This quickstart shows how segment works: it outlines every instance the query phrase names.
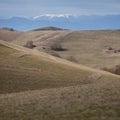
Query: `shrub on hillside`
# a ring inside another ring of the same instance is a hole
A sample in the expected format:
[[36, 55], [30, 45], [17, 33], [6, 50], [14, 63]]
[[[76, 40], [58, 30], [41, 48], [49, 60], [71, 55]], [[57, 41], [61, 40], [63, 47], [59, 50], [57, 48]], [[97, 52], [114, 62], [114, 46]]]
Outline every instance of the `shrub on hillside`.
[[56, 43], [52, 44], [50, 48], [52, 49], [50, 50], [59, 51], [63, 51], [67, 50], [63, 48], [60, 43]]
[[70, 56], [66, 59], [72, 62], [78, 63], [78, 62], [74, 56]]
[[108, 50], [115, 50], [111, 47], [109, 47]]
[[110, 48], [109, 46], [108, 51], [114, 51], [112, 52], [116, 53], [120, 52], [120, 49], [113, 49], [111, 46]]
[[33, 43], [33, 41], [29, 41], [23, 46], [31, 49], [35, 47], [36, 47]]
[[114, 74], [120, 75], [120, 65], [117, 65], [111, 68], [106, 68], [106, 67], [102, 69], [102, 70], [113, 73]]

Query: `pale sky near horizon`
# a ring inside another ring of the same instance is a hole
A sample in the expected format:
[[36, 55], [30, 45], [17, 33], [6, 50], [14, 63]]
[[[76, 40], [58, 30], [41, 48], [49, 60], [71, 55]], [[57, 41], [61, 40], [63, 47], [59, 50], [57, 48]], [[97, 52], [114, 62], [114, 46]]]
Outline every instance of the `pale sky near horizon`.
[[17, 16], [31, 17], [36, 16], [47, 14], [63, 14], [80, 15], [107, 15], [116, 14], [120, 14], [120, 0], [0, 0], [0, 18], [4, 18], [8, 17]]

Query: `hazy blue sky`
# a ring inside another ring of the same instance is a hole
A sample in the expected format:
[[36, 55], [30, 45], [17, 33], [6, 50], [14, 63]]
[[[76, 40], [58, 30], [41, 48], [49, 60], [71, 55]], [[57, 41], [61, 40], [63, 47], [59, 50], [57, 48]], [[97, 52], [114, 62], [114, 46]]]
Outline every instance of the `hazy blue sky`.
[[117, 14], [120, 14], [120, 0], [0, 0], [0, 18], [16, 16], [24, 16], [28, 17], [37, 16], [43, 14], [66, 14], [83, 15], [94, 15], [92, 14], [99, 15]]

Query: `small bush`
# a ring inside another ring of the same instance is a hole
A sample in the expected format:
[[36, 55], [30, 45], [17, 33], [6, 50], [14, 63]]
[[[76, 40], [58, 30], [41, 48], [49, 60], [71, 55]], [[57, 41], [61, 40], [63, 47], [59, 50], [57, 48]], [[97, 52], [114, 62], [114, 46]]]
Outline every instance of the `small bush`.
[[114, 50], [114, 53], [117, 53], [118, 51], [119, 50]]
[[111, 47], [109, 47], [107, 52], [110, 53], [110, 52], [115, 53], [119, 53], [120, 51], [120, 49], [116, 50], [118, 49], [114, 49]]
[[67, 49], [62, 48], [61, 44], [59, 43], [53, 43], [55, 44], [51, 45], [51, 50], [58, 51], [65, 51]]
[[115, 50], [111, 47], [109, 47], [108, 50]]
[[33, 41], [29, 41], [23, 46], [31, 49], [35, 47], [36, 47], [33, 43]]

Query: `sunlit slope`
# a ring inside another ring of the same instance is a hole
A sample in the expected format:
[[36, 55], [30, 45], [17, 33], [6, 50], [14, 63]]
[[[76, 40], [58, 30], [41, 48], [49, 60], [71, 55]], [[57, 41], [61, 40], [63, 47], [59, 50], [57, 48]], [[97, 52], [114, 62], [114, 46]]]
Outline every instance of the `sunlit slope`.
[[107, 72], [98, 71], [90, 68], [85, 67], [81, 65], [74, 64], [70, 62], [57, 58], [51, 56], [45, 53], [40, 53], [36, 51], [32, 50], [13, 44], [4, 41], [0, 41], [1, 44], [0, 49], [0, 57], [0, 72], [0, 77], [1, 83], [0, 85], [1, 93], [14, 92], [29, 90], [33, 90], [47, 88], [55, 88], [67, 86], [77, 85], [82, 84], [86, 84], [100, 81], [101, 80], [108, 80], [119, 79], [119, 77], [115, 75], [107, 73]]
[[[51, 59], [42, 57], [43, 56], [40, 57], [26, 53], [22, 52], [19, 52], [15, 50], [1, 45], [0, 48], [0, 93], [7, 93], [24, 91], [29, 90], [45, 89], [50, 88], [57, 88], [66, 86], [70, 86], [80, 84], [85, 84], [93, 81], [84, 80], [87, 76], [84, 75], [86, 71], [80, 71], [77, 69], [73, 69], [73, 67], [69, 66], [62, 65], [52, 61], [53, 62], [49, 61], [53, 59]], [[90, 73], [88, 71], [87, 75], [89, 76]]]

